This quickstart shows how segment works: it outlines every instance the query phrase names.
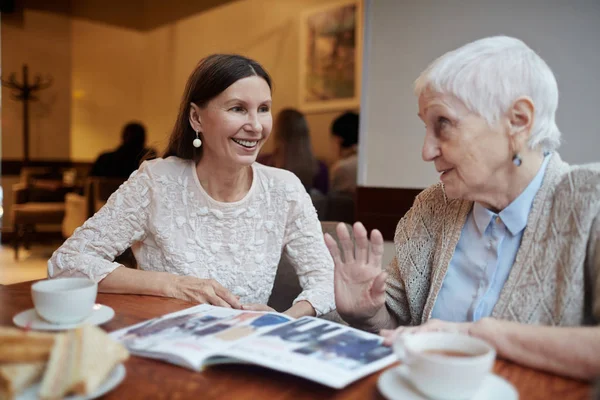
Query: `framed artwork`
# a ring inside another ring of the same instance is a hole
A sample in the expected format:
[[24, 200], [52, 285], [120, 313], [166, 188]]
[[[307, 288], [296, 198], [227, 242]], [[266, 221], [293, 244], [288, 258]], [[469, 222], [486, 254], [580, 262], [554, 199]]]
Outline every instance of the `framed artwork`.
[[360, 91], [362, 52], [362, 0], [341, 0], [302, 13], [300, 27], [300, 97], [299, 101], [300, 109], [304, 111], [314, 111], [358, 108], [360, 104]]

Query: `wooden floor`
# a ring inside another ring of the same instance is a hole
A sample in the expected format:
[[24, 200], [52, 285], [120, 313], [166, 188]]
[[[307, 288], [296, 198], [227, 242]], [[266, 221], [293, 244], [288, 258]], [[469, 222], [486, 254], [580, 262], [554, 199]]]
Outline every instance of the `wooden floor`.
[[0, 246], [0, 284], [5, 285], [21, 282], [39, 279], [43, 279], [47, 277], [47, 261], [51, 256], [53, 251], [60, 246], [60, 242], [56, 244], [37, 244], [33, 244], [30, 250], [20, 249], [19, 254], [19, 260], [14, 260], [14, 251], [10, 246], [6, 245]]

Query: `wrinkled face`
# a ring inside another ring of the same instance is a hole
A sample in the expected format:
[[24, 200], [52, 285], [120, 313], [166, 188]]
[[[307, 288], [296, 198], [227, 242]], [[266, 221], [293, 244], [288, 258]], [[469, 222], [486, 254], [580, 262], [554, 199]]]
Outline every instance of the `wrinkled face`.
[[192, 105], [190, 117], [192, 127], [196, 128], [198, 124], [202, 137], [203, 158], [214, 159], [220, 164], [226, 164], [246, 166], [251, 164], [255, 161], [260, 149], [271, 133], [273, 123], [271, 111], [271, 91], [267, 83], [262, 77], [252, 76], [239, 80], [230, 86], [218, 96], [213, 99], [203, 108]]
[[458, 198], [475, 201], [482, 198], [487, 193], [493, 193], [499, 176], [504, 176], [503, 171], [510, 166], [512, 156], [509, 138], [509, 127], [505, 118], [494, 126], [490, 126], [485, 119], [469, 111], [462, 101], [453, 96], [425, 90], [419, 98], [419, 116], [425, 124], [426, 130], [422, 154], [423, 161], [433, 161], [436, 169], [440, 174], [440, 179], [444, 185], [446, 194], [451, 198]]

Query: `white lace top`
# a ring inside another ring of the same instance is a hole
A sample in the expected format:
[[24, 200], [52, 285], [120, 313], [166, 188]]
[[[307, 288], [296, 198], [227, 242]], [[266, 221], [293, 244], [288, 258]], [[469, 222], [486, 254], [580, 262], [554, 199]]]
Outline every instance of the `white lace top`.
[[250, 190], [242, 200], [231, 203], [218, 202], [211, 198], [201, 186], [192, 161], [171, 157], [146, 162], [110, 197], [106, 205], [73, 234], [53, 255], [48, 264], [48, 276], [86, 276], [98, 282], [121, 265], [112, 261], [116, 256], [131, 246], [140, 269], [166, 272], [216, 280], [240, 298], [241, 303], [267, 303], [272, 289], [279, 261], [284, 250], [295, 268], [303, 291], [294, 301], [308, 300], [320, 316], [334, 308], [333, 282], [333, 262], [324, 243], [321, 227], [310, 198], [298, 178], [290, 172], [253, 163], [253, 180]]

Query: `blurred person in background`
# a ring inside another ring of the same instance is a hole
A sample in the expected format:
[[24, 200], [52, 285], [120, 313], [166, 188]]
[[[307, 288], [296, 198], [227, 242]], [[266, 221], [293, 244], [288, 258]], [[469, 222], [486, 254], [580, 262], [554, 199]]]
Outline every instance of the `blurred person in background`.
[[331, 126], [331, 133], [338, 153], [339, 159], [331, 168], [330, 179], [330, 191], [336, 193], [342, 193], [353, 194], [356, 192], [357, 180], [357, 167], [358, 159], [357, 155], [359, 122], [359, 114], [352, 112], [347, 112], [335, 119]]
[[145, 147], [146, 139], [146, 132], [145, 128], [142, 124], [135, 122], [130, 122], [122, 129], [122, 142], [120, 146], [113, 151], [101, 154], [94, 163], [92, 167], [89, 175], [95, 177], [120, 178], [127, 179], [133, 171], [137, 170], [143, 160], [157, 157], [154, 149]]
[[287, 170], [293, 172], [300, 180], [308, 192], [314, 195], [316, 190], [321, 194], [328, 193], [329, 179], [327, 166], [316, 158], [312, 150], [309, 127], [304, 114], [294, 109], [284, 109], [278, 114], [274, 124], [275, 149], [273, 153], [259, 157], [258, 162], [270, 166]]

